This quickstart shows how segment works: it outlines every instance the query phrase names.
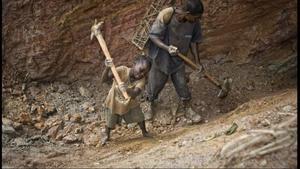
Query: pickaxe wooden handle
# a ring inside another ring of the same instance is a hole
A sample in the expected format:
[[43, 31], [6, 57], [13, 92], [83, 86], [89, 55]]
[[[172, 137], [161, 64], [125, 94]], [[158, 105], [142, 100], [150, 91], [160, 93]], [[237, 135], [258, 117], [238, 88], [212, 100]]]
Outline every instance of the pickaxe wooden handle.
[[[109, 52], [105, 41], [101, 33], [100, 28], [103, 23], [103, 21], [102, 21], [98, 23], [97, 24], [97, 20], [95, 20], [95, 24], [91, 27], [91, 41], [95, 35], [96, 36], [106, 58], [107, 59], [112, 59], [112, 58]], [[115, 79], [116, 79], [117, 83], [119, 86], [123, 84], [124, 84], [121, 80], [119, 75], [114, 64], [112, 64], [111, 69], [112, 72]], [[126, 91], [121, 89], [121, 91], [125, 99], [129, 99], [130, 98]]]
[[[183, 59], [185, 63], [193, 69], [195, 70], [199, 70], [199, 67], [193, 62], [188, 58], [182, 54], [180, 53], [178, 53], [178, 56], [182, 59]], [[221, 84], [217, 81], [204, 70], [204, 77], [214, 84], [216, 86], [221, 89], [222, 89], [222, 88]]]

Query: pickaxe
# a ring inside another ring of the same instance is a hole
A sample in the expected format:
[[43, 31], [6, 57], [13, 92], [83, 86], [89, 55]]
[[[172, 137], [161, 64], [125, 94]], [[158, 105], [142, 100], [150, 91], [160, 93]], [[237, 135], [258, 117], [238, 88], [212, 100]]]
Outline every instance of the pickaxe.
[[[93, 26], [91, 28], [91, 41], [95, 35], [96, 36], [106, 58], [111, 60], [112, 59], [107, 47], [106, 43], [104, 39], [100, 30], [101, 27], [104, 22], [102, 21], [98, 23], [97, 24], [97, 20], [95, 20], [95, 22]], [[123, 85], [125, 83], [123, 82], [122, 82], [114, 64], [112, 62], [111, 70], [113, 74], [114, 78], [115, 78], [118, 85], [119, 86]], [[126, 100], [128, 100], [130, 98], [125, 89], [124, 88], [120, 88], [123, 95]]]
[[220, 89], [218, 96], [219, 98], [223, 98], [227, 96], [229, 91], [231, 90], [232, 79], [230, 78], [226, 78], [223, 83], [224, 84], [221, 84], [217, 81], [210, 75], [205, 71], [203, 65], [202, 68], [201, 68], [190, 60], [190, 59], [183, 55], [184, 54], [178, 53], [178, 56], [189, 66], [194, 70], [203, 71], [204, 77], [209, 80], [209, 81]]

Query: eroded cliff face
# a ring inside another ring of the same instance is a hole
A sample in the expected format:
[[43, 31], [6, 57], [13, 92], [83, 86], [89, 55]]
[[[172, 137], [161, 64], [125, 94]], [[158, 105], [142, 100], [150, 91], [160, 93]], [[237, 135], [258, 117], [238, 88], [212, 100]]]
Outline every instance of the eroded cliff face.
[[[99, 57], [104, 57], [96, 40], [90, 41], [90, 30], [95, 18], [105, 21], [103, 33], [109, 49], [117, 65], [123, 64], [130, 65], [132, 59], [139, 51], [130, 41], [139, 22], [152, 1], [124, 0], [56, 0], [52, 1], [36, 0], [2, 0], [3, 10], [2, 18], [3, 22], [3, 60], [4, 69], [8, 73], [10, 69], [22, 79], [26, 78], [51, 81], [60, 80], [66, 81], [87, 80], [92, 79], [101, 74], [103, 64]], [[296, 52], [297, 32], [297, 0], [278, 0], [274, 1], [266, 0], [203, 0], [205, 11], [202, 22], [204, 41], [199, 45], [201, 58], [224, 58], [238, 64], [242, 63], [262, 61], [266, 64], [277, 59], [282, 60]]]
[[210, 57], [214, 57], [217, 55], [223, 55], [237, 63], [245, 63], [251, 61], [258, 61], [257, 58], [262, 58], [262, 60], [271, 60], [282, 59], [292, 53], [296, 52], [297, 32], [297, 27], [296, 10], [297, 2], [294, 0], [279, 0], [275, 1], [261, 0], [242, 0], [222, 1], [213, 0], [209, 1], [206, 1], [206, 15], [204, 18], [203, 23], [205, 31], [204, 35], [206, 39], [205, 40], [201, 47], [203, 55]]

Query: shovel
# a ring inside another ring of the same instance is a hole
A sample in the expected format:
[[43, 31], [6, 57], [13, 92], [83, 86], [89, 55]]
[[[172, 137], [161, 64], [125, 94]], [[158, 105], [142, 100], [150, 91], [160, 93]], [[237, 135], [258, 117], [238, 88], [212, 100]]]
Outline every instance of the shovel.
[[204, 77], [208, 80], [214, 85], [220, 89], [219, 94], [218, 92], [218, 97], [221, 98], [225, 98], [228, 94], [231, 89], [232, 81], [232, 79], [230, 78], [225, 78], [225, 79], [222, 84], [220, 83], [216, 80], [204, 70], [204, 69], [203, 65], [202, 68], [197, 65], [193, 62], [187, 57], [180, 53], [178, 53], [178, 56], [190, 67], [194, 70], [199, 70], [197, 71], [202, 72], [203, 70]]

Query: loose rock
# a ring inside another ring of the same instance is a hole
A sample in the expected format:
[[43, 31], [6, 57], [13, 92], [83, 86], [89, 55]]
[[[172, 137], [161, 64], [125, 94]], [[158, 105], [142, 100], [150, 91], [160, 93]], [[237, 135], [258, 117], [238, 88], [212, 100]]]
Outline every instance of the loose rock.
[[293, 109], [294, 108], [290, 105], [287, 105], [282, 108], [283, 110], [283, 111], [287, 112], [291, 112]]
[[83, 136], [83, 140], [86, 145], [92, 146], [96, 146], [100, 141], [100, 136], [99, 136], [95, 134], [87, 134]]
[[81, 96], [88, 97], [88, 98], [92, 96], [92, 95], [88, 90], [83, 87], [81, 87], [80, 86], [79, 91], [81, 95]]
[[2, 125], [2, 133], [12, 135], [14, 135], [15, 137], [16, 133], [15, 129], [11, 126], [6, 125]]
[[13, 124], [12, 125], [15, 130], [21, 130], [22, 128], [22, 124], [17, 122], [13, 122]]
[[18, 122], [19, 122], [26, 125], [31, 123], [31, 119], [30, 115], [26, 112], [22, 112], [19, 116], [18, 118]]
[[29, 143], [27, 143], [25, 139], [21, 137], [17, 137], [19, 138], [14, 139], [12, 143], [16, 145], [17, 146], [27, 146], [31, 144]]
[[267, 164], [267, 160], [263, 159], [260, 163], [260, 166], [266, 166]]
[[78, 136], [72, 135], [68, 135], [63, 138], [64, 143], [69, 144], [81, 141], [81, 140]]
[[55, 139], [59, 141], [62, 140], [63, 136], [63, 134], [61, 132], [59, 135], [58, 133]]
[[65, 121], [69, 121], [71, 117], [71, 115], [70, 114], [66, 114], [65, 116], [64, 114], [64, 119]]
[[85, 111], [89, 113], [96, 111], [95, 110], [95, 109], [92, 104], [93, 103], [88, 102], [85, 102], [82, 106], [81, 104], [81, 108]]
[[37, 109], [37, 114], [41, 117], [47, 117], [47, 114], [43, 106], [38, 106]]
[[36, 114], [37, 112], [37, 110], [39, 106], [35, 104], [32, 104], [30, 110], [31, 114]]
[[50, 104], [46, 104], [45, 109], [47, 117], [48, 116], [55, 114], [57, 111], [56, 107], [55, 106], [55, 105]]
[[73, 122], [75, 122], [80, 123], [82, 120], [82, 118], [80, 114], [78, 113], [77, 113], [73, 115], [70, 120]]
[[45, 126], [44, 122], [41, 122], [34, 124], [35, 128], [39, 129], [40, 130], [44, 128]]
[[83, 128], [81, 127], [75, 129], [75, 134], [82, 133], [83, 132]]
[[9, 119], [5, 118], [2, 118], [2, 125], [6, 125], [11, 126], [13, 123], [13, 121]]
[[50, 137], [51, 138], [55, 139], [60, 126], [58, 125], [55, 126], [50, 128], [47, 133], [46, 136]]

